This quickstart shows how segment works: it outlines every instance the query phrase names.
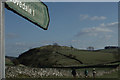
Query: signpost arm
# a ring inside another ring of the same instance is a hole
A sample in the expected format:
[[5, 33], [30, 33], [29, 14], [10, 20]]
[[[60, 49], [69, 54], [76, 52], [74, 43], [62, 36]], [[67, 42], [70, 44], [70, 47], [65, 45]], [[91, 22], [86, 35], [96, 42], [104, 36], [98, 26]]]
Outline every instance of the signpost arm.
[[0, 79], [6, 78], [5, 77], [5, 48], [4, 35], [4, 2], [0, 0]]

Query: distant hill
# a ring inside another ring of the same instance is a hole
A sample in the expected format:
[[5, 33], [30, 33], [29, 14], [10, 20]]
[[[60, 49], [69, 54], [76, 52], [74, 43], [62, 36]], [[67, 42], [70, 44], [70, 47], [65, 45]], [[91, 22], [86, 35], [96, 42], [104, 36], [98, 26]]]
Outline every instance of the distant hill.
[[[116, 48], [110, 48], [112, 49], [108, 48], [110, 49], [104, 49], [98, 50], [98, 51], [106, 53], [111, 53], [115, 54], [118, 53], [118, 49]], [[97, 51], [97, 50], [96, 49], [96, 51]]]
[[63, 46], [55, 45], [46, 45], [48, 46], [44, 46], [36, 48], [31, 49], [21, 54], [17, 59], [19, 62], [19, 63], [27, 66], [36, 67], [45, 67], [62, 66], [79, 65], [79, 66], [88, 65], [104, 64], [110, 62], [116, 61], [114, 53], [116, 53], [117, 50], [110, 49], [104, 50], [105, 49], [101, 50], [90, 51], [88, 50], [82, 50], [76, 49], [72, 47]]
[[116, 46], [107, 46], [103, 49], [118, 49], [120, 47]]
[[13, 60], [17, 58], [18, 57], [6, 56], [5, 57], [11, 60]]
[[13, 66], [14, 64], [12, 60], [13, 60], [13, 58], [8, 56], [6, 56], [5, 59], [5, 65], [9, 66]]

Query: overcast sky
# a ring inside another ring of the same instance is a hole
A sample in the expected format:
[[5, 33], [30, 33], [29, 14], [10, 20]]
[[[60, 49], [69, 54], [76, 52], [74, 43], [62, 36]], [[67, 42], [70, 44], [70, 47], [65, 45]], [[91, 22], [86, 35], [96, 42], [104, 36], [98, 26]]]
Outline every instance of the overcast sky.
[[5, 34], [6, 44], [6, 55], [11, 56], [17, 56], [22, 53], [32, 48], [38, 47], [55, 43], [57, 43], [62, 46], [72, 46], [79, 49], [85, 49], [89, 46], [92, 46], [96, 48], [94, 49], [103, 49], [105, 46], [110, 45], [118, 45], [118, 3], [116, 2], [70, 2], [46, 2], [44, 3], [48, 6], [50, 18], [50, 23], [48, 29], [46, 31], [40, 28], [21, 17], [14, 13], [6, 9], [5, 10], [5, 30], [6, 30]]

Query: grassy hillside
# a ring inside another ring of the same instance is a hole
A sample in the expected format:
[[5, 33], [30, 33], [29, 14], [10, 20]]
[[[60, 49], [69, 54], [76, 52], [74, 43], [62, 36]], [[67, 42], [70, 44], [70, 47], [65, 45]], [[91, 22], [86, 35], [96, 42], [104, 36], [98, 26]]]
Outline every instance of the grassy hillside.
[[6, 56], [5, 61], [5, 65], [10, 66], [14, 65], [12, 61], [8, 58]]
[[20, 63], [25, 65], [28, 66], [36, 67], [51, 66], [62, 66], [79, 65], [89, 65], [104, 64], [110, 62], [116, 61], [114, 54], [116, 53], [116, 50], [109, 49], [105, 50], [90, 51], [86, 50], [80, 50], [73, 48], [65, 46], [52, 45], [48, 45], [48, 46], [39, 47], [37, 48], [31, 49], [28, 51], [24, 53], [23, 53], [17, 58]]

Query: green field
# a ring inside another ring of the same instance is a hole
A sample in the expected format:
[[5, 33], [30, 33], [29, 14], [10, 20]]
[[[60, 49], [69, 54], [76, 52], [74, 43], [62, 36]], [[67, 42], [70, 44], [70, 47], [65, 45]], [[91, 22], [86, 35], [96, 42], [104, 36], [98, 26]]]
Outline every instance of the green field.
[[10, 59], [6, 58], [5, 57], [5, 62], [6, 66], [13, 66], [14, 64]]
[[[90, 51], [88, 50], [81, 50], [65, 46], [48, 45], [48, 46], [39, 47], [37, 48], [31, 49], [26, 52], [22, 53], [17, 59], [20, 64], [23, 64], [27, 66], [39, 67], [44, 66], [69, 66], [76, 65], [74, 66], [80, 65], [78, 66], [90, 65], [105, 64], [107, 63], [116, 61], [116, 53], [119, 51], [116, 49], [106, 49]], [[6, 63], [7, 65], [9, 64], [13, 65], [13, 63], [8, 59], [6, 59]], [[84, 64], [82, 64], [78, 61], [80, 61]], [[58, 54], [59, 53], [61, 54]]]
[[[116, 53], [119, 51], [116, 49], [106, 49], [90, 51], [88, 50], [81, 50], [65, 46], [52, 45], [48, 45], [46, 46], [39, 47], [37, 48], [31, 49], [21, 54], [17, 59], [19, 63], [27, 66], [36, 67], [44, 67], [42, 66], [46, 67], [61, 66], [87, 66], [91, 65], [104, 64], [112, 62], [116, 61]], [[83, 63], [80, 63], [81, 62]]]
[[[96, 65], [101, 66], [99, 65], [103, 65], [104, 66], [100, 68], [95, 67], [97, 72], [106, 71], [108, 72], [117, 68], [108, 67], [104, 67], [106, 65], [110, 66], [113, 65], [119, 65], [120, 63], [120, 61], [116, 62], [114, 61], [117, 61], [116, 57], [118, 50], [119, 49], [110, 49], [94, 50], [93, 51], [87, 50], [81, 50], [65, 46], [52, 45], [48, 45], [48, 46], [39, 47], [37, 48], [31, 49], [23, 53], [15, 59], [11, 60], [7, 58], [6, 59], [6, 65], [12, 66], [21, 64], [30, 67], [39, 67], [37, 68], [44, 67], [70, 67], [71, 70], [71, 66], [73, 67], [80, 66], [78, 67], [83, 67], [87, 66], [87, 68], [80, 68], [76, 69], [78, 72], [84, 72], [85, 69], [86, 69], [90, 72], [92, 72], [92, 70], [95, 66]], [[102, 75], [101, 76], [97, 76], [97, 78], [108, 78], [108, 77], [112, 78], [116, 78], [118, 77], [117, 72], [118, 74], [118, 70], [116, 73], [116, 71], [111, 73]], [[25, 77], [28, 75], [18, 75], [21, 77]], [[94, 67], [89, 67], [89, 66], [93, 66]], [[85, 76], [81, 77], [84, 78], [84, 77]]]
[[117, 74], [119, 74], [117, 70], [116, 72], [114, 72], [109, 74], [105, 74], [101, 76], [100, 76], [96, 78], [119, 78], [119, 75]]

